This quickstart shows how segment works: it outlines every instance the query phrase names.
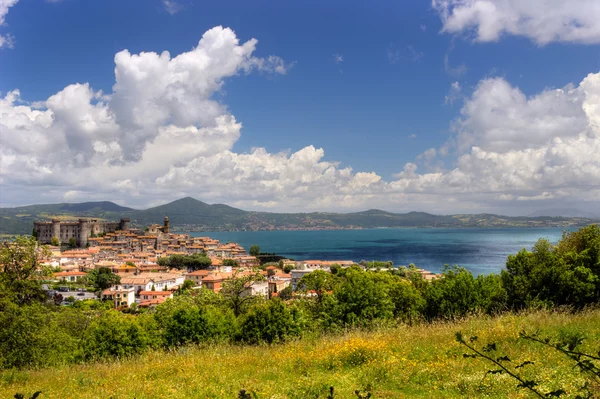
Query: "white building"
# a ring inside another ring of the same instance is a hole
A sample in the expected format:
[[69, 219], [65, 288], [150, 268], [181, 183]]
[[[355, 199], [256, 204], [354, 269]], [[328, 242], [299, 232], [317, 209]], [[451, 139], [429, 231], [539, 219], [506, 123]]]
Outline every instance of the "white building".
[[120, 286], [114, 286], [103, 291], [101, 296], [102, 300], [112, 301], [115, 308], [122, 307], [128, 307], [135, 302], [135, 292], [134, 288], [127, 288]]

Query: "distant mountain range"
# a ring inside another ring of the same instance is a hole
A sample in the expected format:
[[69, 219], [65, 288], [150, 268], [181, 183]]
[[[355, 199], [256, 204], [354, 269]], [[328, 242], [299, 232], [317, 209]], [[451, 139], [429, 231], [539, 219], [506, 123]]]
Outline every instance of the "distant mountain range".
[[132, 225], [140, 227], [155, 223], [162, 223], [164, 216], [168, 216], [175, 231], [183, 231], [287, 230], [416, 227], [544, 227], [585, 225], [599, 221], [594, 215], [556, 216], [534, 215], [526, 217], [512, 217], [490, 214], [471, 214], [435, 215], [423, 212], [391, 213], [375, 209], [352, 213], [332, 213], [324, 212], [302, 213], [277, 213], [245, 211], [221, 204], [211, 205], [190, 197], [186, 197], [163, 205], [143, 210], [138, 210], [120, 206], [110, 201], [96, 202], [51, 204], [26, 206], [11, 208], [0, 208], [0, 234], [24, 234], [31, 233], [34, 221], [58, 218], [65, 220], [75, 219], [79, 217], [91, 217], [118, 221], [122, 216], [131, 218]]

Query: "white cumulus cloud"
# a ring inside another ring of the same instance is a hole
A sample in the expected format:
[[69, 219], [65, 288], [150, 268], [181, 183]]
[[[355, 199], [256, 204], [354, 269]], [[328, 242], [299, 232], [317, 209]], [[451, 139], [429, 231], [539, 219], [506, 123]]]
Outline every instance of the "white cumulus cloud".
[[[0, 27], [5, 25], [5, 19], [10, 7], [14, 6], [19, 0], [0, 0]], [[12, 48], [13, 44], [13, 37], [9, 34], [4, 35], [0, 34], [0, 48], [5, 47]]]
[[442, 0], [432, 0], [432, 5], [441, 17], [443, 25], [442, 31], [450, 33], [465, 33], [472, 34], [475, 41], [482, 42], [498, 41], [503, 35], [525, 36], [539, 45], [545, 45], [552, 42], [565, 42], [591, 44], [600, 43], [600, 3], [596, 0]]

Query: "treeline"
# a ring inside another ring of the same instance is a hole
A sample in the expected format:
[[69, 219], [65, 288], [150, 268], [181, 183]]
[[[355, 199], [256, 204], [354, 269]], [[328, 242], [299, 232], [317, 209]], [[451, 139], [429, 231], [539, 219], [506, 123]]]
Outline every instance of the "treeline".
[[[268, 300], [244, 295], [246, 284], [261, 278], [259, 274], [225, 282], [220, 293], [203, 290], [188, 290], [149, 311], [133, 309], [126, 313], [108, 309], [109, 305], [96, 301], [80, 301], [69, 307], [58, 307], [40, 299], [36, 286], [36, 275], [32, 272], [22, 280], [23, 273], [13, 273], [20, 263], [31, 266], [26, 251], [3, 248], [0, 263], [5, 264], [0, 283], [0, 368], [46, 367], [61, 364], [135, 355], [150, 349], [179, 347], [184, 345], [223, 342], [246, 344], [273, 343], [298, 338], [305, 334], [321, 333], [357, 327], [368, 328], [384, 324], [425, 322], [457, 319], [476, 312], [491, 314], [534, 307], [569, 306], [576, 310], [600, 301], [600, 228], [595, 224], [575, 232], [566, 233], [556, 246], [540, 239], [531, 251], [523, 250], [507, 259], [506, 269], [499, 274], [474, 276], [467, 270], [458, 266], [445, 267], [441, 278], [425, 281], [415, 267], [400, 267], [390, 271], [366, 271], [358, 265], [347, 268], [334, 267], [331, 273], [316, 271], [304, 276], [298, 287], [291, 300], [276, 298]], [[23, 295], [24, 290], [32, 289], [35, 295]], [[9, 293], [16, 287], [21, 290], [19, 295]]]

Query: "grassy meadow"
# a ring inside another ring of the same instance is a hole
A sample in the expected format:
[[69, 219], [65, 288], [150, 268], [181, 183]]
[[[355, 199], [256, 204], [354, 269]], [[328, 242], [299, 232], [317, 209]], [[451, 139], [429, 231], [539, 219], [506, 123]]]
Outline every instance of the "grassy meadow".
[[478, 335], [480, 348], [484, 343], [494, 342], [498, 343], [498, 356], [506, 354], [517, 364], [528, 359], [536, 364], [524, 368], [522, 374], [540, 382], [540, 390], [546, 392], [560, 388], [568, 392], [563, 397], [575, 397], [584, 380], [579, 372], [565, 356], [540, 344], [520, 339], [519, 331], [540, 329], [544, 335], [556, 337], [568, 332], [582, 332], [587, 337], [582, 348], [589, 353], [597, 353], [600, 348], [600, 310], [589, 310], [575, 314], [542, 311], [495, 317], [473, 317], [457, 323], [439, 323], [379, 329], [375, 331], [355, 331], [342, 334], [308, 338], [280, 345], [258, 346], [216, 345], [202, 347], [187, 347], [169, 352], [154, 351], [139, 357], [112, 362], [65, 366], [49, 369], [25, 371], [5, 371], [0, 374], [0, 398], [11, 398], [17, 391], [28, 395], [41, 390], [40, 399], [69, 398], [236, 398], [240, 388], [255, 393], [257, 398], [326, 398], [330, 386], [335, 386], [335, 398], [355, 398], [355, 390], [370, 391], [373, 398], [457, 398], [470, 397], [509, 398], [534, 397], [524, 390], [516, 388], [516, 382], [505, 375], [486, 375], [486, 371], [495, 367], [478, 359], [466, 359], [461, 355], [468, 351], [454, 340], [455, 332], [462, 331], [466, 336]]

